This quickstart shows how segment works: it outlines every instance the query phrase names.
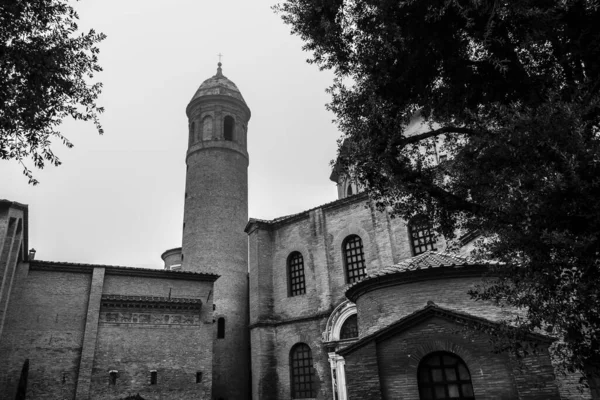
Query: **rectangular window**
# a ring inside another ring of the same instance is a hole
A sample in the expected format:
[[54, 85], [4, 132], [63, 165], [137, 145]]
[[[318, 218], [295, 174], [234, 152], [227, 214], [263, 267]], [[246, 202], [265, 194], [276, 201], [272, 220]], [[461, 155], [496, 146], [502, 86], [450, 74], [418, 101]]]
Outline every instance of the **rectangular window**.
[[156, 370], [152, 370], [150, 373], [150, 384], [152, 385], [156, 385], [157, 383], [157, 372]]
[[303, 261], [303, 257], [301, 253], [297, 252], [293, 252], [288, 258], [288, 270], [289, 292], [289, 296], [296, 296], [301, 295], [306, 293], [305, 278], [304, 268]]
[[196, 383], [201, 383], [202, 377], [202, 373], [201, 371], [197, 371], [196, 374]]

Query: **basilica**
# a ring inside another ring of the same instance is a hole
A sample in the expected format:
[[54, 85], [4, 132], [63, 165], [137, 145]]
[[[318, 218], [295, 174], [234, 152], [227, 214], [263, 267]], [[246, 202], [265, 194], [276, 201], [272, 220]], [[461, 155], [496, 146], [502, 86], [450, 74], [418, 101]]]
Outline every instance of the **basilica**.
[[[164, 269], [133, 268], [125, 266], [81, 264], [37, 259], [28, 242], [28, 207], [14, 199], [0, 201], [0, 399], [15, 399], [18, 391], [35, 400], [78, 399], [122, 399], [137, 395], [145, 399], [194, 399], [235, 400], [304, 399], [335, 400], [358, 399], [516, 399], [531, 400], [590, 399], [598, 395], [578, 386], [580, 376], [556, 374], [549, 351], [555, 339], [535, 333], [525, 339], [539, 350], [526, 356], [493, 352], [487, 329], [517, 312], [471, 299], [467, 292], [486, 276], [491, 266], [469, 258], [475, 236], [464, 233], [453, 247], [435, 234], [426, 216], [404, 221], [374, 208], [359, 186], [335, 166], [329, 178], [337, 185], [338, 198], [318, 207], [271, 220], [248, 217], [248, 178], [251, 111], [238, 87], [224, 75], [220, 62], [215, 75], [202, 82], [187, 105], [188, 141], [182, 246], [163, 252]], [[408, 129], [419, 129], [416, 119]]]

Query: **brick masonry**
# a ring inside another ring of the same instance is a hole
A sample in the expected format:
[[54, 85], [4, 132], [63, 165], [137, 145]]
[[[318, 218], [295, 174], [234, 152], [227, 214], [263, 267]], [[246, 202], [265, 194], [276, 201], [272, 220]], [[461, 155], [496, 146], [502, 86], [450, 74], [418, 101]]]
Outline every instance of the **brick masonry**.
[[[350, 398], [360, 398], [367, 385], [357, 384], [370, 375], [379, 374], [379, 381], [369, 385], [381, 387], [381, 397], [367, 397], [388, 399], [419, 400], [417, 370], [421, 359], [432, 352], [443, 351], [458, 355], [466, 364], [470, 371], [475, 398], [480, 399], [524, 399], [557, 400], [561, 398], [558, 391], [553, 370], [546, 350], [539, 355], [529, 357], [519, 365], [506, 354], [495, 354], [490, 351], [490, 338], [483, 333], [467, 332], [454, 322], [434, 317], [405, 331], [380, 341], [373, 340], [369, 344], [350, 354], [346, 354], [347, 380], [355, 384], [349, 384]], [[363, 364], [362, 359], [370, 360], [368, 364]]]
[[[27, 397], [34, 399], [114, 399], [138, 392], [148, 399], [170, 398], [175, 399], [206, 398], [210, 396], [212, 381], [212, 350], [213, 344], [212, 301], [209, 297], [215, 277], [199, 278], [193, 275], [165, 271], [155, 276], [153, 271], [97, 267], [87, 265], [77, 266], [56, 264], [48, 265], [36, 261], [18, 264], [13, 294], [7, 315], [6, 328], [0, 343], [0, 399], [13, 399], [24, 359], [30, 359]], [[103, 310], [100, 298], [104, 295], [118, 295], [140, 297], [150, 294], [167, 297], [171, 293], [172, 298], [187, 298], [201, 300], [201, 310], [191, 314], [187, 311], [159, 309], [133, 313], [125, 310], [117, 321], [106, 317], [108, 310]], [[114, 386], [108, 383], [109, 370], [119, 370], [120, 378]], [[158, 385], [150, 385], [149, 374], [152, 369], [159, 371]], [[203, 372], [201, 383], [196, 383], [196, 372]], [[126, 321], [127, 315], [136, 317]]]

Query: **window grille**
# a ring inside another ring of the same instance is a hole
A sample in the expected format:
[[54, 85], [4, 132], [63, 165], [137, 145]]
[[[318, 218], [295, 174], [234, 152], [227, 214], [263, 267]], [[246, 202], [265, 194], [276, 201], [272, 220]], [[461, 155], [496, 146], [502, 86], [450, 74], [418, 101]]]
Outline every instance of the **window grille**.
[[346, 238], [343, 245], [344, 255], [344, 260], [346, 272], [346, 277], [347, 283], [353, 283], [366, 276], [365, 264], [362, 241], [360, 237], [356, 235], [351, 235]]
[[309, 398], [316, 398], [316, 389], [311, 348], [303, 343], [295, 344], [290, 353], [290, 365], [292, 399]]
[[424, 216], [418, 216], [413, 218], [409, 224], [409, 229], [412, 247], [414, 256], [418, 255], [430, 250], [436, 250], [435, 243], [436, 245], [435, 236], [431, 224], [428, 218]]
[[346, 339], [357, 338], [358, 336], [357, 314], [353, 314], [346, 319], [343, 324], [340, 331], [340, 339]]
[[475, 400], [470, 374], [466, 365], [459, 357], [451, 353], [445, 352], [435, 352], [422, 359], [419, 365], [418, 372], [418, 382], [420, 397], [421, 400], [439, 399]]
[[304, 267], [302, 254], [298, 252], [292, 252], [288, 258], [288, 272], [289, 292], [289, 296], [294, 296], [301, 295], [306, 293]]

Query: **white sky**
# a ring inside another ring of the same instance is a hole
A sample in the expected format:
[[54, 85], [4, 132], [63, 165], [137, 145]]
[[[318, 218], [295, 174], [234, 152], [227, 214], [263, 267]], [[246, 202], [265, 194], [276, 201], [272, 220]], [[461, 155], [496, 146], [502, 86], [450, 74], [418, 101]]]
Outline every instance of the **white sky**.
[[301, 211], [336, 199], [335, 184], [329, 180], [329, 161], [335, 157], [336, 141], [340, 135], [332, 121], [334, 116], [324, 109], [330, 98], [324, 91], [331, 84], [333, 75], [305, 62], [309, 55], [301, 50], [302, 43], [270, 8], [277, 0], [203, 0], [145, 1], [83, 0], [74, 4], [80, 15], [80, 27], [97, 29], [109, 36], [100, 45], [100, 63], [104, 70], [95, 78], [105, 85], [98, 103], [107, 109], [101, 118], [106, 134], [99, 136], [91, 123], [69, 121], [63, 125], [63, 132], [76, 146], [70, 150], [58, 143], [53, 148], [64, 165], [33, 171], [40, 184], [32, 188], [15, 162], [0, 161], [0, 197], [29, 205], [29, 244], [37, 250], [36, 259], [161, 268], [160, 255], [165, 249], [181, 246], [187, 139], [186, 105], [202, 82], [216, 73], [217, 53], [223, 53], [223, 73], [238, 86], [252, 112], [248, 130], [249, 172], [249, 213], [251, 217], [269, 219]]

